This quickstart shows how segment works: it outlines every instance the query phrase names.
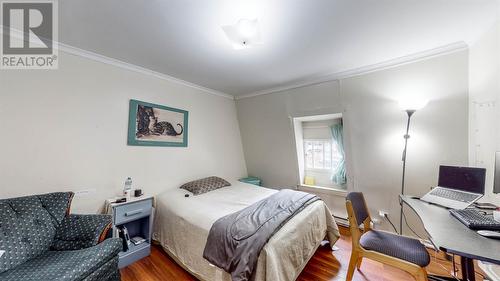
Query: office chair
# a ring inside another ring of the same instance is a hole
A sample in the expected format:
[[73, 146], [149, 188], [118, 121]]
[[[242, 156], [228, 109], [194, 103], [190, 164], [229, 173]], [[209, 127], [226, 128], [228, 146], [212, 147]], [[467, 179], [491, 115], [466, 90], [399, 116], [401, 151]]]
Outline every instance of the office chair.
[[[427, 281], [428, 279], [425, 268], [430, 262], [430, 257], [425, 247], [418, 240], [382, 231], [374, 230], [370, 227], [371, 218], [367, 209], [363, 194], [359, 192], [350, 192], [346, 198], [346, 205], [352, 239], [352, 251], [346, 280], [351, 281], [353, 277], [355, 267], [360, 270], [363, 257], [399, 268], [409, 273], [418, 281]], [[362, 231], [359, 224], [363, 224], [363, 229]]]

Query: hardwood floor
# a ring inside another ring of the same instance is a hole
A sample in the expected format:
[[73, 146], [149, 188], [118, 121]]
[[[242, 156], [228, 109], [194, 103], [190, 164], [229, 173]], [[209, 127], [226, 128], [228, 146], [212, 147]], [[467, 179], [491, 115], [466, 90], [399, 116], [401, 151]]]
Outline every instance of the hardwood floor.
[[[345, 280], [346, 273], [350, 256], [351, 242], [347, 229], [341, 227], [341, 232], [342, 236], [336, 244], [339, 250], [333, 252], [328, 245], [321, 246], [307, 265], [297, 280], [302, 281], [336, 281]], [[150, 257], [145, 258], [121, 270], [122, 278], [123, 281], [168, 281], [173, 280], [178, 281], [185, 281], [197, 280], [176, 263], [158, 246], [154, 246]], [[401, 270], [376, 262], [365, 259], [363, 263], [360, 271], [355, 271], [353, 280], [358, 281], [395, 281], [414, 280], [411, 276]], [[444, 254], [431, 251], [431, 264], [427, 267], [427, 271], [431, 274], [447, 276], [452, 272], [452, 263], [444, 259]], [[478, 281], [483, 280], [481, 273], [477, 272], [476, 276]], [[460, 268], [458, 262], [456, 268]]]

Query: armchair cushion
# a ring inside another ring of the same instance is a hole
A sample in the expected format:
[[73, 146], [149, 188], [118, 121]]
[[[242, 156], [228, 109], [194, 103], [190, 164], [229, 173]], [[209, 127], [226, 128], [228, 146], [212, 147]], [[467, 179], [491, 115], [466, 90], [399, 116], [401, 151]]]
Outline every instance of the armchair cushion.
[[6, 251], [0, 258], [0, 273], [15, 267], [31, 259], [36, 257], [49, 250], [55, 235], [58, 226], [68, 212], [73, 193], [68, 192], [64, 193], [55, 193], [7, 199], [0, 200], [0, 249]]
[[100, 268], [93, 272], [82, 281], [120, 281], [121, 279], [121, 275], [118, 269], [118, 256], [115, 256], [115, 257], [100, 267]]
[[26, 281], [49, 280], [55, 281], [84, 280], [108, 280], [104, 278], [118, 274], [116, 270], [118, 261], [117, 256], [122, 248], [122, 243], [120, 239], [116, 238], [112, 238], [92, 247], [74, 251], [48, 251], [43, 254], [20, 265], [6, 272], [0, 274], [0, 280], [5, 281]]
[[51, 247], [52, 250], [76, 250], [91, 247], [97, 245], [105, 236], [111, 225], [111, 215], [70, 215], [63, 219], [56, 232], [54, 240]]

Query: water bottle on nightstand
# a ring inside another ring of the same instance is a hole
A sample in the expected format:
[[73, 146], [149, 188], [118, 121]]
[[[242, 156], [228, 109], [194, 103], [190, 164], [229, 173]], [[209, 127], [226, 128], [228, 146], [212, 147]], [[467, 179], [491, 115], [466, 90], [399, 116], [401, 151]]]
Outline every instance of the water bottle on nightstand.
[[132, 187], [132, 181], [131, 177], [128, 177], [125, 182], [124, 187], [124, 196], [125, 196], [127, 201], [129, 201], [131, 197]]

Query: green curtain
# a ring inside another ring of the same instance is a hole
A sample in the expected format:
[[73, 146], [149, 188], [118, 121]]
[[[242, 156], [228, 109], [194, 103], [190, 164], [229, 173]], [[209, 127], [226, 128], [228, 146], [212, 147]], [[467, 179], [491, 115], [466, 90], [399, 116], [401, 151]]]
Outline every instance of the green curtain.
[[337, 145], [339, 152], [341, 156], [341, 159], [336, 167], [332, 167], [332, 175], [331, 179], [335, 184], [342, 185], [346, 183], [345, 157], [344, 147], [343, 140], [343, 124], [336, 124], [331, 126], [331, 131], [333, 140]]

